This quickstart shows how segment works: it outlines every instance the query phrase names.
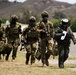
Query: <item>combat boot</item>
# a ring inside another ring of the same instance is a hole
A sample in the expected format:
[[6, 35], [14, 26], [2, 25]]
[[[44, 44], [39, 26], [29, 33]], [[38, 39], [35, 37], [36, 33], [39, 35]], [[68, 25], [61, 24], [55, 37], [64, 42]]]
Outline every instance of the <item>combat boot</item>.
[[45, 63], [46, 64], [45, 60], [42, 60], [42, 65], [43, 67]]
[[49, 66], [49, 62], [47, 58], [45, 62], [46, 66]]
[[29, 62], [27, 59], [25, 63], [27, 66]]
[[26, 53], [26, 60], [25, 64], [28, 65], [30, 56], [30, 53]]
[[64, 63], [60, 63], [59, 66], [59, 68], [64, 68]]
[[31, 62], [31, 66], [34, 62], [35, 64], [35, 60], [31, 60], [30, 64]]
[[59, 68], [64, 68], [64, 66], [65, 65], [61, 64], [60, 63]]

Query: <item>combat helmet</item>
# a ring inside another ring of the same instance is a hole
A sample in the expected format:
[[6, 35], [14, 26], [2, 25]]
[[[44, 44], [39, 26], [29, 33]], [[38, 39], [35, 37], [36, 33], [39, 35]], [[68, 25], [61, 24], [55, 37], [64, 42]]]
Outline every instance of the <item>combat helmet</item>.
[[41, 15], [42, 17], [42, 18], [46, 17], [50, 17], [48, 15], [48, 12], [47, 11], [43, 11]]
[[11, 17], [11, 19], [17, 21], [18, 19], [18, 15], [17, 17], [14, 13]]
[[67, 30], [67, 28], [69, 25], [69, 20], [67, 18], [63, 18], [62, 20], [61, 18], [61, 24], [60, 25], [61, 29], [66, 30]]
[[62, 20], [61, 18], [61, 24], [64, 25], [68, 25], [69, 21], [67, 18], [63, 18]]
[[29, 22], [36, 22], [36, 18], [33, 16], [32, 15], [29, 19]]

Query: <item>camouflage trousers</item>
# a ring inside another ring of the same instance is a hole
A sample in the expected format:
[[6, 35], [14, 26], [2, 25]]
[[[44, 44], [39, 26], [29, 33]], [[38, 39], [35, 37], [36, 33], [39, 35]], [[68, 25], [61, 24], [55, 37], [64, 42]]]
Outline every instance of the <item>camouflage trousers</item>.
[[10, 44], [8, 45], [12, 45], [12, 60], [14, 60], [16, 58], [17, 54], [18, 44], [19, 44], [18, 40], [13, 40], [15, 41], [11, 41], [7, 42]]
[[41, 49], [40, 48], [41, 52], [41, 60], [44, 66], [45, 63], [48, 67], [49, 65], [49, 64], [48, 60], [50, 56], [53, 52], [52, 51], [52, 42], [51, 38], [46, 39], [48, 38], [44, 39], [41, 39], [41, 41], [40, 45]]
[[8, 60], [10, 54], [12, 50], [12, 45], [8, 44], [6, 44], [2, 41], [0, 41], [0, 60], [1, 58], [1, 53], [3, 55], [3, 59], [5, 54], [6, 54], [5, 59], [6, 60]]
[[29, 59], [31, 59], [30, 63], [32, 64], [35, 62], [35, 56], [36, 46], [36, 42], [32, 43], [29, 43], [26, 47], [26, 64], [28, 64], [29, 63]]

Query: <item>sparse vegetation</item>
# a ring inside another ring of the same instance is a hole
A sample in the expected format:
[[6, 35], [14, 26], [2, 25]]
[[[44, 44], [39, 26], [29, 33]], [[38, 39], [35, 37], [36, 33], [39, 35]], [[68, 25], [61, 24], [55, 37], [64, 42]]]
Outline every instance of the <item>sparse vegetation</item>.
[[61, 12], [55, 12], [53, 18], [57, 19], [62, 18], [66, 18], [65, 14], [64, 14]]
[[[73, 32], [76, 32], [76, 18], [69, 18], [69, 24]], [[52, 19], [51, 21], [53, 22], [54, 28], [57, 28], [60, 24], [61, 18], [57, 19]]]
[[[18, 51], [18, 54], [16, 60], [12, 62], [11, 59], [11, 55], [9, 61], [0, 60], [0, 75], [76, 75], [76, 70], [73, 70], [71, 69], [76, 67], [76, 64], [65, 64], [65, 68], [63, 69], [59, 69], [57, 65], [59, 64], [49, 64], [51, 65], [47, 67], [47, 66], [42, 67], [42, 66], [41, 62], [36, 60], [36, 63], [32, 65], [28, 64], [30, 65], [25, 65], [25, 53]], [[52, 61], [52, 57], [50, 60]]]

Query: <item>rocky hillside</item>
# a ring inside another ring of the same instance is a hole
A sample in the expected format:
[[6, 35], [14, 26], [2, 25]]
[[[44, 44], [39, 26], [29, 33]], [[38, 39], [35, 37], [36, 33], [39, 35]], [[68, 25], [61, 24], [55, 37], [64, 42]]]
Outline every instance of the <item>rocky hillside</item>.
[[37, 12], [37, 14], [39, 14], [43, 11], [45, 10], [49, 12], [50, 17], [52, 17], [53, 16], [55, 12], [59, 11], [62, 12], [67, 16], [72, 18], [76, 18], [76, 4], [70, 4], [62, 2], [60, 2], [53, 0], [28, 0], [23, 3], [19, 3], [15, 2], [13, 3], [6, 1], [1, 1], [0, 4], [0, 17], [5, 18], [3, 17], [8, 18], [11, 16], [9, 15], [15, 14], [19, 15], [19, 16], [23, 14], [24, 10], [28, 9], [29, 10], [32, 12], [35, 11], [33, 12]]

